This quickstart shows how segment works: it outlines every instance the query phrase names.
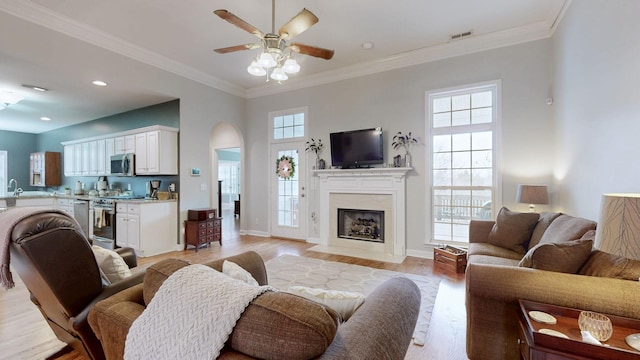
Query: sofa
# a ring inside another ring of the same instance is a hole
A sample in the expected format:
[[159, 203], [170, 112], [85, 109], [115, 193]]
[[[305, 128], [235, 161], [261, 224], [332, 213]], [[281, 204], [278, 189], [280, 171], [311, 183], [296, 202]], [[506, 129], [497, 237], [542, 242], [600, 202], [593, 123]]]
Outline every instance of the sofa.
[[[325, 359], [403, 359], [409, 346], [417, 320], [421, 298], [419, 288], [409, 279], [397, 277], [388, 280], [375, 289], [348, 319], [339, 325], [340, 317], [332, 308], [300, 296], [280, 291], [265, 292], [257, 297], [249, 304], [240, 317], [220, 354], [219, 359], [251, 359], [255, 358], [306, 359], [312, 358]], [[126, 337], [133, 323], [142, 313], [162, 284], [173, 273], [190, 264], [186, 261], [175, 259], [165, 259], [147, 268], [143, 283], [128, 289], [98, 303], [89, 314], [89, 323], [100, 340], [108, 359], [123, 359]], [[231, 261], [249, 272], [259, 285], [267, 285], [267, 272], [262, 258], [256, 252], [248, 252], [203, 264], [222, 272], [224, 260]]]
[[640, 262], [592, 249], [596, 225], [593, 221], [556, 212], [532, 213], [519, 213], [502, 208], [495, 221], [471, 220], [469, 227], [468, 265], [466, 271], [466, 297], [467, 323], [466, 351], [469, 359], [520, 359], [518, 332], [518, 300], [520, 299], [632, 318], [640, 318], [640, 281]]

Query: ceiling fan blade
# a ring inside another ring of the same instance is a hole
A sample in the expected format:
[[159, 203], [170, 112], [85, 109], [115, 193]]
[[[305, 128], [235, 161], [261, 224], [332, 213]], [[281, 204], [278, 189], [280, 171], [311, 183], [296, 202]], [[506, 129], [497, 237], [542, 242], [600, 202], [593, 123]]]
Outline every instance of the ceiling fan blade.
[[262, 39], [264, 37], [264, 33], [252, 25], [233, 14], [227, 10], [223, 9], [220, 9], [213, 12], [222, 19]]
[[280, 28], [278, 32], [281, 37], [285, 39], [289, 40], [297, 36], [318, 22], [319, 20], [314, 14], [305, 8], [295, 16], [287, 23]]
[[313, 46], [306, 45], [298, 43], [293, 43], [288, 47], [301, 54], [322, 58], [328, 60], [332, 58], [334, 54], [334, 50], [331, 50]]
[[216, 49], [214, 51], [221, 54], [224, 54], [237, 51], [256, 49], [262, 47], [260, 46], [262, 45], [253, 43], [251, 44], [238, 45], [234, 46]]

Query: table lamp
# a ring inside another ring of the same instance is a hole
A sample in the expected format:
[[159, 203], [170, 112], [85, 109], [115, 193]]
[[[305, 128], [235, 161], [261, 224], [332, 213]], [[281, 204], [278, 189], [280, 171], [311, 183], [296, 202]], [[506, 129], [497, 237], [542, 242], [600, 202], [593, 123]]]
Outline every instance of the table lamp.
[[535, 204], [548, 204], [548, 191], [546, 185], [525, 185], [519, 184], [517, 191], [516, 202], [521, 203], [529, 203], [529, 212], [535, 212]]
[[596, 230], [595, 247], [601, 251], [617, 255], [636, 260], [640, 260], [640, 194], [634, 193], [628, 193], [626, 194], [604, 194], [602, 198], [602, 203], [600, 217]]

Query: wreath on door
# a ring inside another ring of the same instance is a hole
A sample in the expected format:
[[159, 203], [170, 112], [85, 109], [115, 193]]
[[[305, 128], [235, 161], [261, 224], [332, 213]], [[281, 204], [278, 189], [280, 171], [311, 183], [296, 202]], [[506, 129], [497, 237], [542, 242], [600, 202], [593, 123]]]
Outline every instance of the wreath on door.
[[293, 158], [285, 155], [276, 160], [276, 172], [277, 176], [285, 180], [291, 179], [295, 174], [295, 163]]

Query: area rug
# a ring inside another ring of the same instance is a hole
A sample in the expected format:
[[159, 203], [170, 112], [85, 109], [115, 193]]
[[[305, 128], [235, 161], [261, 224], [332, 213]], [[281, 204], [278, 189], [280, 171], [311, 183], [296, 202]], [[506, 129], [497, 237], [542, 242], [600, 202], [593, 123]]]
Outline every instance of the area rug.
[[266, 262], [269, 284], [281, 290], [286, 290], [291, 286], [295, 285], [334, 290], [353, 291], [361, 293], [366, 296], [387, 279], [399, 276], [403, 276], [415, 282], [420, 289], [422, 298], [418, 320], [413, 336], [413, 343], [422, 346], [426, 338], [428, 327], [437, 293], [440, 279], [361, 266], [290, 255], [283, 255]]

